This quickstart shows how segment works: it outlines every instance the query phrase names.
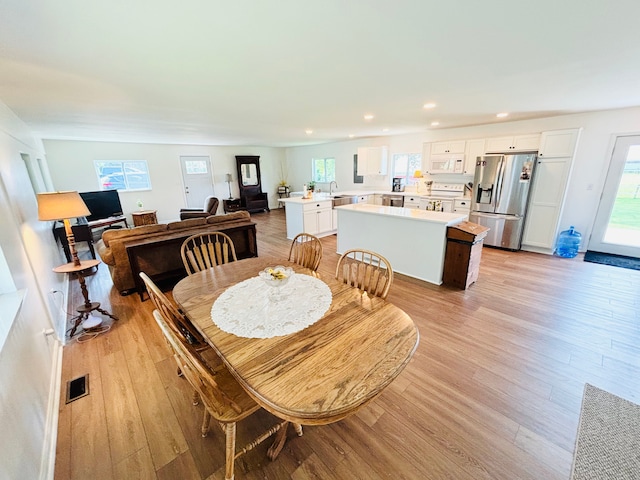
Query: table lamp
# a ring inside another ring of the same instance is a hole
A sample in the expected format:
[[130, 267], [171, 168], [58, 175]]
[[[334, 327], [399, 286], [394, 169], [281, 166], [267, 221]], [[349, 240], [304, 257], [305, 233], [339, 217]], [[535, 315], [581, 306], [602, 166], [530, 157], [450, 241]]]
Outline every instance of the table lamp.
[[231, 187], [230, 185], [232, 181], [232, 175], [229, 173], [227, 173], [226, 176], [226, 182], [228, 183], [229, 193], [229, 199], [232, 199]]
[[[419, 179], [423, 177], [421, 170], [415, 170], [413, 177], [415, 179]], [[416, 193], [420, 193], [420, 180], [417, 180], [417, 184]]]
[[75, 241], [69, 218], [81, 217], [90, 215], [90, 212], [86, 205], [77, 191], [65, 191], [63, 192], [50, 192], [37, 194], [38, 212], [38, 219], [42, 221], [51, 221], [62, 220], [64, 225], [70, 252], [72, 257], [72, 261], [75, 266], [81, 265], [75, 246]]

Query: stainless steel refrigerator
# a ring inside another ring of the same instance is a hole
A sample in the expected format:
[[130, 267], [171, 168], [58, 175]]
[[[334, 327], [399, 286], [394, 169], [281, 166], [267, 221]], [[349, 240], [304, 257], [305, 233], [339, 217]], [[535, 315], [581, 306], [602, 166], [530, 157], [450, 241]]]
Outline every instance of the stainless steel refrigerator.
[[477, 158], [473, 186], [473, 195], [469, 221], [491, 228], [484, 240], [484, 244], [516, 251], [520, 249], [530, 187], [534, 172], [537, 153], [522, 153], [520, 154], [489, 155]]

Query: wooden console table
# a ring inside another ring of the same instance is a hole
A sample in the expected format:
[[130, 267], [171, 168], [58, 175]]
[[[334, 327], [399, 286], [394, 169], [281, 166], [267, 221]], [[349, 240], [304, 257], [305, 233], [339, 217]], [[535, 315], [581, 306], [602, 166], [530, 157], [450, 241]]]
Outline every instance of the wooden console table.
[[[146, 300], [144, 294], [146, 290], [144, 283], [138, 274], [143, 271], [156, 283], [170, 281], [174, 283], [187, 275], [186, 271], [182, 262], [180, 251], [183, 242], [192, 235], [193, 231], [187, 234], [176, 234], [176, 236], [161, 238], [147, 237], [127, 242], [125, 247], [131, 268], [136, 290], [142, 301]], [[255, 223], [251, 222], [233, 227], [221, 228], [220, 231], [228, 235], [234, 243], [237, 259], [243, 259], [257, 256], [257, 247]]]
[[246, 210], [242, 205], [241, 199], [235, 199], [232, 198], [228, 199], [224, 199], [223, 202], [224, 213], [229, 213], [244, 210]]
[[151, 225], [158, 223], [157, 219], [156, 210], [146, 210], [142, 211], [133, 212], [132, 215], [134, 226]]

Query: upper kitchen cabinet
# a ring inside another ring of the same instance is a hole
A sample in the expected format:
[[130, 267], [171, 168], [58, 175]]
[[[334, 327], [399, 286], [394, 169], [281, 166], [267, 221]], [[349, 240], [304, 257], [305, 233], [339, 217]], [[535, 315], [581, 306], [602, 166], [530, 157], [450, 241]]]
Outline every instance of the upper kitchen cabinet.
[[431, 143], [431, 148], [430, 153], [433, 155], [453, 153], [460, 154], [465, 154], [465, 140], [457, 140], [455, 141], [449, 141], [437, 142]]
[[368, 175], [387, 175], [388, 171], [388, 149], [385, 145], [381, 147], [364, 147], [358, 148], [357, 169], [357, 175], [361, 176]]
[[486, 139], [485, 149], [487, 153], [498, 153], [522, 151], [538, 151], [540, 144], [541, 134], [531, 134], [529, 135], [522, 135], [506, 137], [496, 137]]
[[475, 171], [476, 161], [477, 157], [485, 155], [485, 139], [475, 139], [466, 141], [465, 158], [463, 174], [470, 175], [474, 175]]
[[540, 146], [538, 154], [539, 157], [573, 157], [580, 131], [579, 129], [569, 129], [567, 130], [562, 130], [543, 132], [540, 141]]

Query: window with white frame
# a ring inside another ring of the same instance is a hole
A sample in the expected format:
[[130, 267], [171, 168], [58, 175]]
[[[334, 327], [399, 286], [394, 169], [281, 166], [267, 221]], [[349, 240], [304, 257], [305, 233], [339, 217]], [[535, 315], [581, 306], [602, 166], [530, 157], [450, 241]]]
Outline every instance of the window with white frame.
[[336, 180], [335, 171], [335, 158], [324, 158], [316, 159], [314, 158], [312, 162], [312, 170], [313, 168], [312, 178], [314, 182], [323, 183], [328, 183]]
[[393, 157], [392, 173], [391, 178], [400, 178], [404, 179], [404, 184], [407, 185], [412, 178], [416, 170], [421, 170], [421, 154], [417, 153], [405, 153], [401, 154], [394, 154]]
[[147, 190], [151, 189], [151, 185], [147, 162], [143, 160], [115, 161], [96, 161], [94, 163], [95, 169], [98, 179], [100, 190], [107, 190], [116, 189], [120, 191], [126, 191]]

